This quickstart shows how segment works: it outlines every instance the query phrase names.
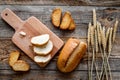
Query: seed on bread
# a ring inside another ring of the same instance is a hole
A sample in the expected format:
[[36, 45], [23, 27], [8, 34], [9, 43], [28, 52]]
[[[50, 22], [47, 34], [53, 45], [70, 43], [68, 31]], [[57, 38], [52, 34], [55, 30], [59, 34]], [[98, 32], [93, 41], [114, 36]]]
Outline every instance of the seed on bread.
[[47, 44], [43, 46], [37, 47], [39, 46], [33, 46], [33, 50], [36, 54], [41, 55], [47, 55], [51, 52], [53, 48], [53, 44], [52, 41], [49, 40]]
[[31, 42], [33, 45], [38, 46], [42, 46], [46, 44], [49, 40], [50, 38], [49, 34], [43, 34], [38, 36], [32, 37]]
[[18, 59], [20, 55], [21, 54], [17, 51], [14, 51], [10, 53], [9, 61], [9, 65], [11, 66], [15, 65], [14, 64]]
[[55, 9], [54, 9], [51, 16], [53, 25], [56, 27], [59, 27], [60, 25], [62, 12], [61, 8], [57, 8]]

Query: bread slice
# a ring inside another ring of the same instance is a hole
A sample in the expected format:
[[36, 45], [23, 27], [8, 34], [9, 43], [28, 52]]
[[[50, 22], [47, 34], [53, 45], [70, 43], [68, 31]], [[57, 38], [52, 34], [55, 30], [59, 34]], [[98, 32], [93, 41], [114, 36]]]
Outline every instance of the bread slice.
[[75, 23], [71, 15], [71, 20], [70, 25], [68, 29], [69, 30], [74, 30], [76, 27]]
[[57, 9], [54, 9], [51, 16], [53, 25], [56, 27], [59, 27], [60, 25], [61, 20], [62, 10], [59, 8], [55, 8]]
[[21, 54], [17, 51], [14, 51], [10, 53], [9, 61], [9, 65], [12, 66], [13, 66], [13, 65], [18, 59], [20, 55]]
[[41, 55], [47, 55], [51, 52], [53, 48], [53, 44], [52, 41], [49, 40], [47, 44], [43, 46], [37, 47], [39, 46], [33, 46], [33, 50], [36, 54]]
[[34, 59], [35, 62], [43, 64], [47, 63], [51, 58], [51, 54], [49, 54], [45, 56], [35, 56]]
[[68, 29], [71, 21], [71, 13], [67, 11], [67, 13], [66, 11], [63, 17], [62, 16], [62, 21], [60, 26], [60, 30], [61, 29], [65, 30]]
[[32, 36], [31, 43], [36, 46], [41, 46], [45, 44], [49, 41], [50, 38], [49, 34], [44, 34], [37, 36], [33, 37]]
[[19, 61], [16, 61], [12, 67], [14, 71], [28, 71], [30, 68], [29, 64], [26, 62], [22, 60], [17, 60]]

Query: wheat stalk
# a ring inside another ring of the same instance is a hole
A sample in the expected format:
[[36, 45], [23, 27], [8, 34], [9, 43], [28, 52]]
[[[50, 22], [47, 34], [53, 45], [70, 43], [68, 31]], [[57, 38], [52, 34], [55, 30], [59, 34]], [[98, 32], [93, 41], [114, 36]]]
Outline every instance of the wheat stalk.
[[94, 61], [94, 27], [92, 25], [90, 29], [91, 29], [91, 42], [93, 53], [92, 52], [92, 57], [91, 70], [91, 80], [92, 80], [92, 74]]
[[[103, 48], [103, 52], [104, 60], [103, 59], [104, 63], [104, 65], [103, 63], [104, 67], [106, 75], [106, 80], [108, 80], [107, 65], [106, 66], [107, 62], [107, 57], [105, 52], [106, 48], [106, 44], [105, 33], [105, 29], [103, 26], [103, 31], [101, 27], [100, 29], [101, 35], [102, 44]], [[103, 71], [103, 70], [102, 69], [102, 71]]]
[[116, 20], [113, 31], [113, 43], [115, 39], [115, 38], [118, 25], [118, 20], [116, 18]]
[[90, 68], [89, 57], [90, 57], [89, 54], [89, 50], [91, 42], [91, 23], [89, 23], [88, 30], [88, 68], [89, 80], [93, 80], [91, 79], [92, 75], [90, 75]]
[[109, 53], [107, 57], [107, 64], [110, 76], [110, 80], [112, 80], [111, 69], [108, 61], [112, 47], [112, 38], [113, 28], [110, 28], [109, 38], [108, 47], [108, 53]]
[[[98, 51], [98, 40], [97, 33], [97, 29], [96, 31], [97, 27], [95, 30], [95, 47], [96, 53], [97, 55]], [[95, 65], [96, 71], [98, 80], [100, 80], [99, 73], [98, 72], [98, 68], [96, 62], [94, 63]], [[96, 56], [95, 54], [95, 58]]]
[[[103, 70], [105, 68], [104, 65], [105, 67], [104, 56], [102, 53], [103, 53], [101, 46], [102, 42], [101, 32], [102, 28], [101, 27], [101, 23], [99, 22], [97, 22], [97, 34], [99, 47], [100, 52], [102, 56], [103, 64], [101, 70], [102, 72]], [[102, 73], [101, 71], [100, 78], [101, 79], [103, 71]]]

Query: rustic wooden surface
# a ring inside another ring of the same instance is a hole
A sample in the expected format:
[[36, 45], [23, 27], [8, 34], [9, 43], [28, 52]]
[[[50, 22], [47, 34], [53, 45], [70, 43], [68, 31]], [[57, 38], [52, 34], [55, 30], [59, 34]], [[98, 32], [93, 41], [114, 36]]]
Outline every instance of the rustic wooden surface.
[[[25, 20], [31, 16], [35, 16], [36, 17], [40, 20], [50, 29], [64, 41], [65, 41], [70, 37], [74, 37], [79, 38], [84, 41], [86, 41], [87, 37], [87, 33], [88, 23], [92, 21], [92, 9], [95, 8], [97, 12], [97, 19], [103, 23], [101, 24], [108, 26], [112, 26], [112, 24], [115, 20], [117, 17], [120, 22], [120, 0], [109, 0], [111, 1], [105, 0], [107, 1], [101, 0], [79, 0], [73, 1], [61, 0], [63, 1], [55, 0], [43, 0], [39, 1], [19, 0], [6, 0], [2, 1], [2, 0], [0, 2], [0, 13], [3, 9], [8, 8], [9, 8], [15, 12], [21, 19]], [[0, 80], [88, 80], [87, 71], [88, 70], [87, 65], [87, 52], [86, 54], [82, 60], [80, 64], [73, 72], [66, 74], [59, 72], [56, 66], [56, 62], [59, 54], [58, 52], [48, 65], [47, 67], [43, 68], [41, 68], [35, 63], [26, 55], [18, 48], [12, 43], [11, 38], [13, 36], [14, 32], [14, 30], [6, 23], [0, 18]], [[50, 17], [52, 11], [55, 7], [59, 7], [62, 8], [63, 12], [68, 11], [70, 11], [72, 15], [72, 16], [75, 20], [77, 27], [74, 31], [63, 31], [56, 28], [52, 25]], [[113, 80], [120, 80], [120, 33], [120, 24], [117, 32], [116, 40], [114, 45], [112, 51], [110, 58], [110, 64], [112, 71]], [[30, 64], [31, 68], [29, 72], [14, 72], [8, 64], [8, 60], [9, 54], [12, 50], [19, 50], [21, 53], [20, 59], [22, 59], [26, 61]], [[100, 59], [100, 55], [98, 53], [97, 58], [98, 61]], [[96, 78], [95, 72], [93, 75], [94, 79], [95, 80]], [[74, 5], [72, 6], [67, 6], [69, 5]], [[77, 6], [79, 5], [84, 5], [82, 6]], [[100, 62], [99, 65], [101, 65]]]

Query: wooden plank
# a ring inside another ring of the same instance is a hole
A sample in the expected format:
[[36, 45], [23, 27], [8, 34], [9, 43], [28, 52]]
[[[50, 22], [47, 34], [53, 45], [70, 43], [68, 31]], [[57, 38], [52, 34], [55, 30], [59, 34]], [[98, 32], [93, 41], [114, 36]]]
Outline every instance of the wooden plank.
[[[15, 12], [18, 16], [24, 20], [25, 20], [31, 16], [35, 16], [36, 17], [42, 22], [57, 35], [60, 37], [69, 37], [86, 38], [87, 36], [87, 29], [88, 23], [92, 21], [92, 9], [94, 9], [95, 8], [97, 12], [97, 17], [99, 21], [100, 21], [107, 26], [111, 25], [111, 23], [113, 23], [116, 18], [120, 19], [120, 7], [115, 7], [111, 8], [105, 7], [96, 7], [80, 6], [28, 6], [12, 5], [13, 6], [9, 5], [4, 5], [0, 7], [0, 12], [6, 8], [9, 8]], [[59, 7], [62, 8], [64, 14], [65, 11], [70, 11], [72, 15], [72, 16], [75, 21], [77, 28], [73, 31], [63, 31], [59, 29], [54, 27], [51, 22], [50, 16], [51, 16], [52, 11], [55, 7]], [[3, 39], [3, 37], [7, 38], [8, 36], [8, 38], [12, 37], [13, 33], [14, 33], [13, 29], [4, 22], [1, 18], [0, 16], [0, 37], [2, 37]], [[117, 37], [120, 37], [119, 33], [118, 33], [120, 30], [120, 26], [119, 29], [117, 31]]]
[[[46, 70], [50, 71], [48, 70], [52, 71], [50, 70], [54, 71], [58, 71], [56, 63], [57, 61], [57, 57], [55, 60], [55, 58], [51, 60], [51, 62], [44, 68], [40, 68], [36, 63], [31, 60], [29, 59], [31, 58], [26, 57], [28, 56], [22, 55], [20, 59], [27, 61], [29, 63], [31, 67], [30, 66], [30, 70], [37, 70], [42, 71], [43, 70], [48, 71]], [[109, 59], [110, 65], [112, 72], [114, 72], [119, 71], [120, 73], [119, 69], [120, 71], [120, 67], [117, 66], [120, 66], [120, 62], [119, 64], [120, 60], [120, 59]], [[87, 59], [86, 61], [84, 57], [83, 59], [75, 70], [75, 71], [72, 72], [81, 71], [87, 71], [88, 70], [87, 63]], [[0, 64], [0, 70], [11, 70], [13, 69], [9, 66], [8, 61], [8, 57], [6, 61], [1, 61]], [[101, 60], [97, 60], [98, 66], [99, 66], [98, 69], [100, 72], [101, 68], [101, 63], [102, 61]], [[93, 70], [95, 70], [94, 68]]]
[[[1, 73], [2, 71], [2, 75], [0, 72], [0, 79], [3, 80], [14, 80], [12, 79], [17, 80], [88, 80], [87, 71], [78, 71], [67, 74], [60, 73], [59, 71], [50, 71], [40, 70], [42, 71], [36, 70], [32, 70], [28, 72], [23, 72], [25, 73], [21, 72], [16, 72], [9, 70], [0, 70]], [[120, 78], [120, 72], [114, 72], [113, 71], [112, 76], [114, 80], [119, 80]], [[95, 72], [93, 72], [93, 80], [96, 80]]]
[[[26, 61], [31, 65], [31, 69], [35, 70], [33, 69], [43, 70], [41, 69], [48, 70], [57, 70], [56, 65], [57, 60], [59, 53], [59, 51], [56, 55], [51, 61], [46, 68], [41, 68], [35, 63], [26, 55], [19, 49], [14, 45], [10, 39], [0, 39], [0, 45], [1, 43], [0, 48], [0, 53], [1, 51], [0, 58], [0, 70], [9, 69], [7, 70], [11, 69], [9, 65], [8, 64], [9, 53], [14, 50], [17, 50], [21, 52], [20, 60], [21, 59]], [[120, 66], [119, 62], [120, 60], [120, 53], [119, 55], [120, 50], [119, 52], [120, 46], [119, 47], [120, 43], [120, 38], [117, 44], [116, 42], [114, 46], [115, 46], [117, 47], [113, 47], [113, 50], [111, 54], [112, 54], [110, 57], [110, 61], [111, 69], [114, 71], [120, 70], [120, 67], [117, 66]], [[87, 55], [89, 54], [85, 53], [87, 54], [83, 57], [83, 59], [80, 64], [77, 68], [76, 70], [78, 71], [81, 70], [85, 70], [89, 69], [87, 67], [87, 60], [88, 62]], [[100, 67], [101, 65], [101, 61], [100, 57], [102, 56], [97, 55], [97, 62], [100, 62], [98, 63]], [[86, 39], [81, 39], [84, 40]]]
[[74, 6], [120, 6], [120, 0], [1, 0], [0, 3], [1, 4], [5, 4], [9, 5], [7, 4], [13, 5], [17, 5], [15, 4], [20, 5], [54, 5], [54, 6], [58, 5], [62, 6], [66, 5], [67, 7], [67, 5]]
[[63, 74], [58, 71], [48, 71], [42, 70], [40, 71], [36, 70], [32, 70], [28, 72], [24, 73], [20, 73], [19, 71], [19, 73], [11, 71], [12, 70], [0, 70], [0, 72], [4, 72], [1, 74], [0, 75], [1, 75], [0, 78], [1, 79], [6, 80], [4, 79], [11, 80], [11, 79], [18, 80], [57, 80], [55, 79], [60, 80], [87, 80], [87, 72], [82, 71], [80, 72], [75, 72], [67, 74]]

